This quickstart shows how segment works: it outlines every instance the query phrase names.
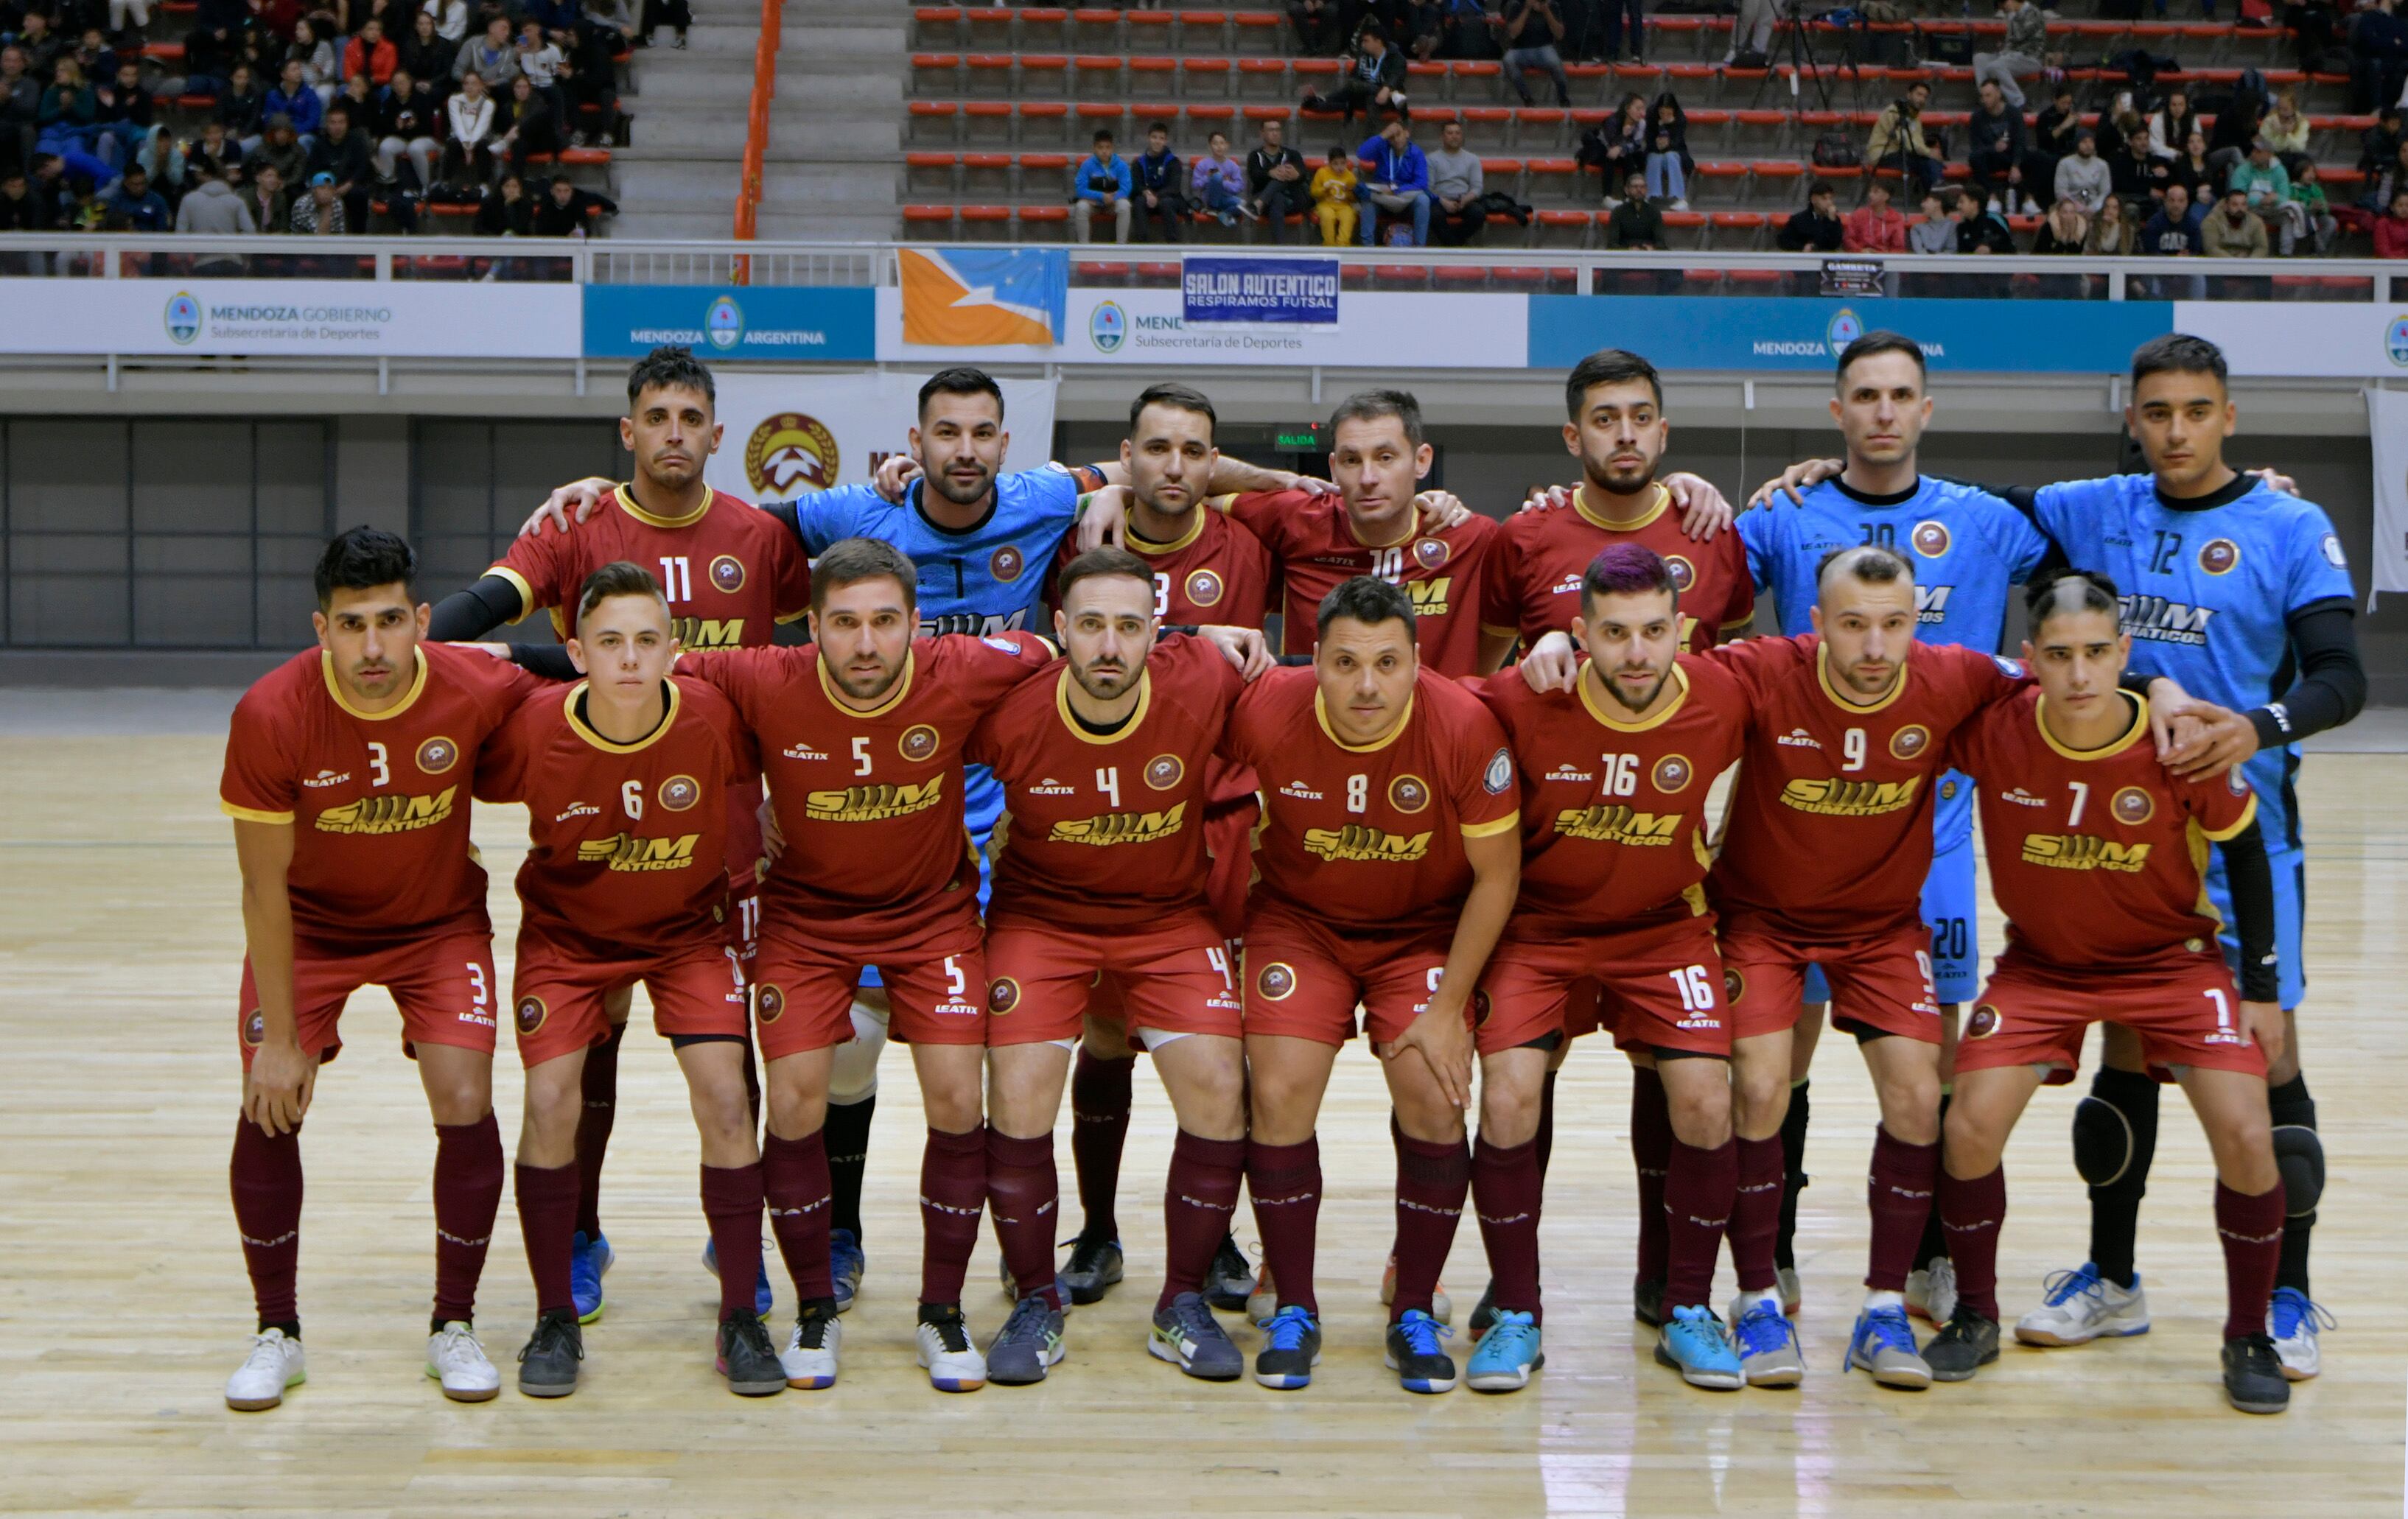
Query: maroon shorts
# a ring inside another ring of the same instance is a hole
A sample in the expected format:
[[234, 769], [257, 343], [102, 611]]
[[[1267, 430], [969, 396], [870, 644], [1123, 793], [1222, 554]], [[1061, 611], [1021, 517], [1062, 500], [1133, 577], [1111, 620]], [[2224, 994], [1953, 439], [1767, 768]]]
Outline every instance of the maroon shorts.
[[749, 1039], [747, 989], [738, 950], [732, 944], [703, 942], [665, 954], [629, 959], [599, 958], [523, 928], [517, 944], [513, 985], [513, 1024], [523, 1065], [531, 1068], [608, 1039], [611, 1030], [603, 1004], [607, 994], [643, 982], [652, 1004], [653, 1029], [663, 1037], [716, 1036]]
[[1242, 1032], [1234, 957], [1211, 918], [1198, 911], [1150, 927], [1127, 930], [1068, 931], [1018, 919], [990, 928], [984, 948], [989, 982], [986, 1042], [993, 1046], [1077, 1039], [1087, 1015], [1122, 1022], [1132, 1034], [1139, 1027], [1238, 1038]]
[[1207, 891], [1213, 917], [1223, 939], [1240, 942], [1244, 933], [1247, 899], [1253, 878], [1253, 832], [1259, 819], [1259, 805], [1251, 801], [1227, 812], [1208, 816], [1203, 829], [1210, 858]]
[[1721, 928], [1720, 944], [1734, 1040], [1790, 1030], [1798, 1020], [1804, 970], [1808, 965], [1821, 966], [1831, 990], [1831, 1025], [1843, 1031], [1900, 1036], [1933, 1044], [1942, 1042], [1940, 1007], [1932, 978], [1929, 932], [1919, 921], [1856, 939], [1806, 943], [1726, 918]]
[[2152, 1068], [2199, 1067], [2264, 1075], [2268, 1068], [2263, 1047], [2248, 1042], [2240, 1024], [2240, 996], [2221, 956], [2212, 952], [2168, 962], [2106, 971], [2065, 969], [2012, 954], [2002, 954], [1967, 1019], [1956, 1049], [1958, 1072], [2020, 1065], [2047, 1066], [2049, 1084], [2072, 1081], [2086, 1029], [2093, 1023], [2117, 1023], [2141, 1036], [2146, 1062]]
[[920, 951], [914, 960], [890, 954], [866, 954], [806, 943], [771, 929], [764, 933], [753, 967], [756, 1030], [764, 1060], [839, 1044], [853, 1038], [851, 1011], [863, 967], [875, 964], [881, 971], [890, 1008], [889, 1034], [894, 1039], [913, 1043], [982, 1045], [985, 1039], [987, 982], [981, 945], [974, 937], [957, 952]]
[[1670, 935], [1653, 930], [1641, 938], [1608, 935], [1580, 939], [1501, 943], [1491, 957], [1482, 985], [1492, 1009], [1491, 1021], [1508, 1026], [1562, 1027], [1570, 1038], [1601, 1027], [1612, 1028], [1617, 1047], [1674, 1050], [1727, 1057], [1731, 1035], [1724, 1003], [1724, 972], [1710, 918], [1692, 929]]
[[[1294, 1037], [1340, 1046], [1356, 1034], [1356, 1006], [1363, 1008], [1363, 1031], [1376, 1043], [1393, 1042], [1425, 1010], [1439, 982], [1455, 933], [1451, 926], [1402, 934], [1376, 934], [1344, 931], [1274, 909], [1258, 910], [1247, 925], [1243, 990], [1245, 1033]], [[1541, 1039], [1554, 1028], [1533, 1017], [1519, 1026], [1487, 1016], [1487, 1002], [1475, 993], [1465, 1009], [1480, 1053], [1485, 1054]]]
[[[490, 935], [482, 932], [440, 933], [426, 940], [363, 953], [342, 953], [329, 946], [296, 940], [294, 974], [296, 1035], [302, 1052], [330, 1062], [342, 1047], [337, 1024], [350, 995], [365, 985], [383, 985], [400, 1010], [405, 1053], [415, 1059], [415, 1045], [425, 1043], [457, 1046], [491, 1054], [496, 1047], [495, 986]], [[239, 1053], [247, 1069], [265, 1036], [265, 1023], [251, 966], [246, 955], [240, 983], [237, 1030]]]

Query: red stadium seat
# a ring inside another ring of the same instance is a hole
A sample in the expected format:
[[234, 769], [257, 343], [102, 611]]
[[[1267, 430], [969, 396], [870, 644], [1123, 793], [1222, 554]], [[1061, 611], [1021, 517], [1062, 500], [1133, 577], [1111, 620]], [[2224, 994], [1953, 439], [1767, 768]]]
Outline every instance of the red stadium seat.
[[1059, 238], [1068, 231], [1070, 214], [1070, 208], [1064, 205], [1037, 205], [1020, 207], [1016, 212], [1017, 219], [1024, 227], [1036, 226], [1046, 229], [1053, 238]]
[[1241, 11], [1232, 13], [1233, 44], [1239, 50], [1274, 52], [1282, 50], [1285, 41], [1284, 18], [1279, 11]]
[[914, 37], [921, 45], [950, 46], [958, 42], [961, 34], [962, 9], [956, 7], [917, 7], [913, 13]]
[[958, 139], [960, 133], [960, 107], [956, 102], [914, 100], [908, 103], [907, 140], [922, 142], [951, 142]]
[[1434, 266], [1431, 277], [1439, 288], [1483, 288], [1488, 283], [1489, 272], [1484, 266], [1477, 265], [1446, 265]]

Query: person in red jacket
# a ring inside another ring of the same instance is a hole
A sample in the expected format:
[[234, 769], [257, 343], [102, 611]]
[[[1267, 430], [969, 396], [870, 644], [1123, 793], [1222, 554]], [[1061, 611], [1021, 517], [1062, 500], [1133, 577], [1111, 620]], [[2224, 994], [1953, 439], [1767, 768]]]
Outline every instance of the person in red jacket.
[[363, 22], [359, 32], [346, 45], [343, 56], [343, 75], [346, 79], [365, 73], [375, 86], [380, 88], [388, 84], [398, 62], [396, 47], [385, 37], [381, 21], [372, 17]]
[[1876, 179], [1868, 188], [1866, 202], [1844, 218], [1842, 246], [1845, 251], [1870, 253], [1904, 253], [1907, 250], [1907, 224], [1903, 215], [1892, 208], [1888, 184]]
[[2408, 259], [2408, 190], [2401, 190], [2391, 197], [2388, 215], [2375, 222], [2372, 231], [2376, 257], [2389, 259]]

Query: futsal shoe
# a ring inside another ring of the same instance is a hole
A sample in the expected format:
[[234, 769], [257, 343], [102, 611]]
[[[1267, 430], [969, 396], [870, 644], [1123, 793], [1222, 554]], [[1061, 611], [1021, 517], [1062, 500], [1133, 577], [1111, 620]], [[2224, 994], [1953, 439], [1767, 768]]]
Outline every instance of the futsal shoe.
[[1091, 1240], [1083, 1235], [1074, 1243], [1068, 1263], [1059, 1272], [1059, 1283], [1070, 1303], [1084, 1306], [1101, 1301], [1111, 1285], [1121, 1283], [1124, 1276], [1124, 1252], [1119, 1240], [1112, 1239]]
[[1261, 1268], [1246, 1301], [1245, 1310], [1248, 1318], [1260, 1325], [1279, 1314], [1280, 1309], [1276, 1287], [1270, 1268], [1267, 1262]]
[[2315, 1377], [2320, 1371], [2319, 1328], [2333, 1326], [2335, 1322], [2329, 1312], [2296, 1288], [2281, 1287], [2272, 1294], [2268, 1332], [2286, 1380], [2302, 1381]]
[[1853, 1328], [1842, 1371], [1862, 1367], [1881, 1385], [1905, 1390], [1925, 1390], [1933, 1379], [1931, 1369], [1917, 1350], [1912, 1326], [1901, 1306], [1867, 1307], [1860, 1311]]
[[767, 1397], [783, 1391], [789, 1381], [778, 1353], [774, 1350], [765, 1326], [756, 1314], [739, 1310], [731, 1313], [718, 1327], [716, 1369], [726, 1380], [730, 1392], [742, 1397]]
[[1797, 1386], [1802, 1380], [1804, 1365], [1796, 1327], [1782, 1311], [1776, 1291], [1740, 1294], [1729, 1305], [1728, 1321], [1744, 1381], [1751, 1386], [1779, 1388]]
[[1200, 1294], [1191, 1292], [1177, 1294], [1168, 1304], [1154, 1311], [1147, 1349], [1154, 1357], [1178, 1365], [1184, 1373], [1201, 1380], [1220, 1382], [1238, 1380], [1244, 1372], [1244, 1357], [1214, 1318]]
[[607, 1238], [599, 1234], [589, 1236], [580, 1230], [573, 1237], [570, 1268], [572, 1299], [580, 1324], [593, 1324], [602, 1316], [606, 1303], [602, 1279], [616, 1259]]
[[1799, 1312], [1802, 1305], [1802, 1285], [1799, 1275], [1794, 1267], [1784, 1267], [1776, 1268], [1776, 1281], [1783, 1312], [1793, 1317]]
[[2000, 1327], [1997, 1322], [1960, 1301], [1943, 1327], [1926, 1344], [1922, 1354], [1934, 1382], [1960, 1382], [1971, 1380], [1980, 1367], [1997, 1362], [2000, 1355]]
[[1046, 1380], [1048, 1369], [1067, 1357], [1064, 1315], [1041, 1291], [1018, 1299], [1010, 1315], [990, 1342], [986, 1354], [986, 1379], [1004, 1385], [1028, 1385]]
[[535, 1330], [519, 1355], [518, 1386], [523, 1395], [544, 1398], [564, 1397], [575, 1393], [579, 1378], [579, 1364], [584, 1357], [580, 1329], [572, 1310], [555, 1310], [539, 1316]]
[[1638, 1282], [1634, 1285], [1633, 1310], [1635, 1321], [1652, 1327], [1664, 1326], [1663, 1298], [1666, 1283], [1662, 1278]]
[[2014, 1338], [2027, 1344], [2059, 1347], [2082, 1344], [2098, 1338], [2123, 1338], [2147, 1333], [2151, 1324], [2140, 1277], [2136, 1271], [2129, 1287], [2123, 1287], [2100, 1278], [2094, 1264], [2086, 1262], [2076, 1270], [2056, 1272], [2045, 1280], [2043, 1303], [2018, 1320]]
[[1466, 1384], [1473, 1390], [1489, 1393], [1514, 1391], [1526, 1386], [1533, 1372], [1544, 1364], [1541, 1329], [1530, 1313], [1512, 1311], [1497, 1311], [1492, 1309], [1492, 1318], [1466, 1369]]
[[425, 1368], [428, 1376], [437, 1380], [445, 1397], [461, 1402], [482, 1402], [497, 1397], [501, 1379], [467, 1322], [450, 1321], [428, 1340]]
[[[771, 1312], [775, 1301], [767, 1270], [767, 1261], [772, 1245], [766, 1241], [756, 1277], [754, 1292], [754, 1315], [766, 1319]], [[715, 1241], [706, 1243], [702, 1258], [704, 1268], [716, 1279], [719, 1274]]]
[[917, 1364], [928, 1371], [932, 1386], [942, 1392], [972, 1392], [983, 1386], [987, 1379], [986, 1362], [971, 1340], [958, 1304], [922, 1304], [915, 1336]]
[[[1434, 1283], [1429, 1316], [1441, 1325], [1452, 1325], [1452, 1301], [1442, 1283]], [[1387, 1258], [1380, 1291], [1380, 1302], [1384, 1307], [1393, 1305], [1398, 1270], [1396, 1258], [1393, 1254]]]
[[1653, 1354], [1657, 1363], [1678, 1370], [1688, 1384], [1711, 1390], [1740, 1390], [1745, 1380], [1741, 1360], [1735, 1352], [1721, 1319], [1708, 1306], [1677, 1307], [1662, 1327]]
[[838, 1375], [841, 1328], [834, 1310], [822, 1301], [805, 1305], [779, 1359], [788, 1386], [807, 1390], [824, 1389], [834, 1384]]
[[1440, 1347], [1440, 1340], [1451, 1336], [1451, 1330], [1434, 1317], [1418, 1310], [1409, 1310], [1386, 1330], [1383, 1364], [1398, 1372], [1400, 1384], [1407, 1391], [1422, 1394], [1438, 1394], [1453, 1390], [1457, 1380], [1457, 1365]]
[[2267, 1335], [2255, 1334], [2225, 1342], [2222, 1350], [2223, 1383], [2229, 1399], [2239, 1412], [2264, 1414], [2283, 1412], [2288, 1406], [2289, 1385], [2273, 1340]]
[[1945, 1326], [1954, 1318], [1957, 1301], [1956, 1279], [1953, 1262], [1945, 1256], [1933, 1256], [1925, 1268], [1910, 1272], [1903, 1294], [1909, 1314], [1938, 1326]]
[[272, 1327], [254, 1335], [244, 1361], [227, 1380], [224, 1396], [227, 1406], [235, 1411], [256, 1412], [279, 1407], [286, 1391], [306, 1382], [306, 1359], [301, 1340], [287, 1337], [280, 1328]]
[[1283, 1391], [1307, 1387], [1321, 1358], [1322, 1334], [1315, 1318], [1301, 1307], [1292, 1306], [1281, 1310], [1258, 1323], [1265, 1340], [1255, 1358], [1254, 1377], [1263, 1386]]
[[1254, 1289], [1255, 1272], [1232, 1236], [1226, 1236], [1206, 1273], [1201, 1296], [1211, 1308], [1224, 1311], [1244, 1311]]
[[848, 1311], [853, 1305], [866, 1270], [866, 1254], [858, 1235], [853, 1230], [839, 1228], [831, 1230], [830, 1242], [831, 1273], [837, 1313]]

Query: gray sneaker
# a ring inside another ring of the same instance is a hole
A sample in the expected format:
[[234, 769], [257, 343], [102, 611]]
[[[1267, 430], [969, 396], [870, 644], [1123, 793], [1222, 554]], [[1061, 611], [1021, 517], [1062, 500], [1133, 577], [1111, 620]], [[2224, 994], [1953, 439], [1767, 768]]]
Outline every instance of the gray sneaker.
[[573, 1308], [541, 1314], [528, 1342], [519, 1354], [518, 1385], [523, 1395], [538, 1397], [561, 1397], [574, 1394], [579, 1378], [579, 1364], [584, 1358], [580, 1333]]
[[1091, 1240], [1083, 1236], [1074, 1243], [1069, 1260], [1058, 1273], [1060, 1286], [1073, 1305], [1086, 1306], [1101, 1301], [1111, 1286], [1122, 1282], [1124, 1274], [1124, 1254], [1118, 1240], [1106, 1239]]
[[1902, 1305], [1861, 1310], [1854, 1326], [1842, 1370], [1863, 1368], [1881, 1385], [1908, 1390], [1924, 1390], [1933, 1381], [1933, 1370], [1918, 1352], [1911, 1325]]
[[1731, 1303], [1728, 1315], [1734, 1348], [1740, 1358], [1743, 1379], [1748, 1385], [1761, 1387], [1790, 1387], [1800, 1383], [1805, 1367], [1794, 1324], [1782, 1311], [1777, 1302], [1744, 1293]]
[[1169, 1304], [1154, 1311], [1148, 1350], [1155, 1357], [1176, 1364], [1190, 1376], [1208, 1381], [1233, 1381], [1244, 1374], [1244, 1357], [1214, 1318], [1211, 1310], [1198, 1293], [1178, 1294]]
[[1255, 1275], [1254, 1268], [1232, 1237], [1225, 1237], [1206, 1275], [1202, 1296], [1213, 1309], [1225, 1311], [1243, 1311], [1254, 1286]]
[[1960, 1301], [1950, 1320], [1924, 1348], [1923, 1355], [1934, 1382], [1958, 1382], [1971, 1380], [1979, 1367], [1996, 1362], [2000, 1355], [2000, 1325]]
[[1010, 1315], [986, 1349], [987, 1381], [1010, 1385], [1037, 1383], [1046, 1379], [1048, 1369], [1063, 1360], [1067, 1354], [1064, 1315], [1040, 1294], [1020, 1298]]

